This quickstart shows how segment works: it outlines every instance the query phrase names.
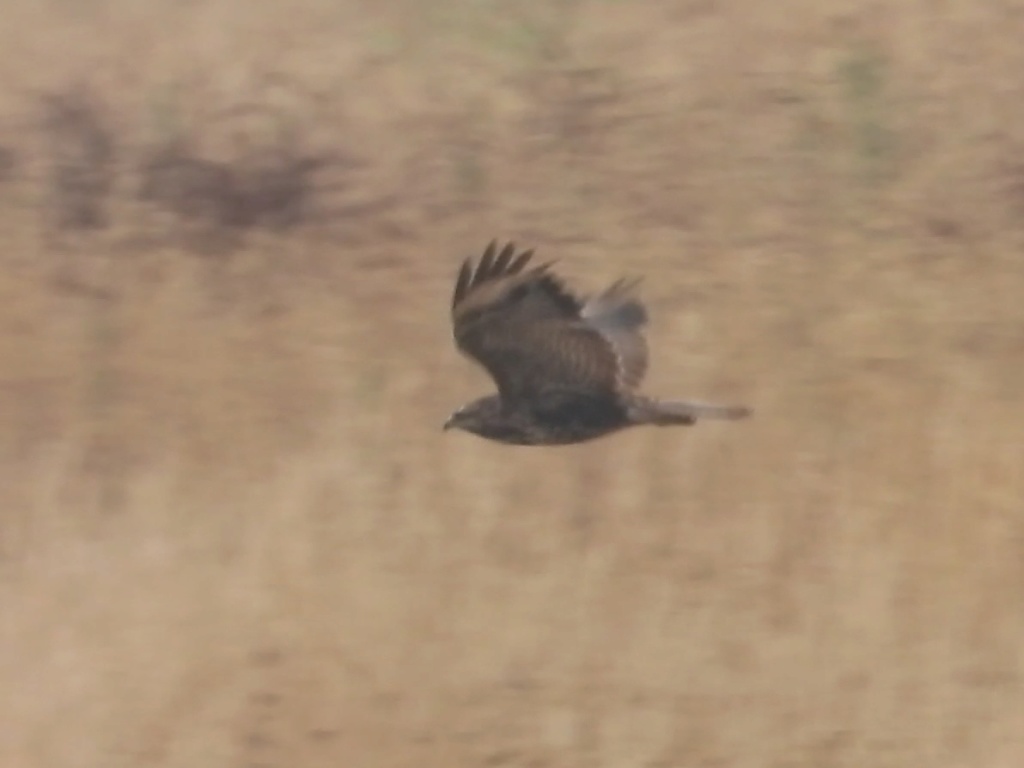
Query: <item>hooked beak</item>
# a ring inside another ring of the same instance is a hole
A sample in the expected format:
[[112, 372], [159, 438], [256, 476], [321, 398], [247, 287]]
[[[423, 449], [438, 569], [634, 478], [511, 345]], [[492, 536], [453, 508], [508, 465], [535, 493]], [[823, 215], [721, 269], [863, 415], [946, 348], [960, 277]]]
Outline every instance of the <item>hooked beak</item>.
[[452, 429], [460, 428], [465, 422], [465, 414], [462, 409], [457, 409], [450, 414], [443, 426], [442, 431], [446, 432]]

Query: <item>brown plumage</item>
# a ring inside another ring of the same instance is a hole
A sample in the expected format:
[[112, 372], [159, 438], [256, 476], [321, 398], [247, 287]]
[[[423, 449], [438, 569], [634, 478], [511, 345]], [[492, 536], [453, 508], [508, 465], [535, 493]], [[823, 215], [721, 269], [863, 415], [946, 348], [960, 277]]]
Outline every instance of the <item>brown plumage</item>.
[[476, 400], [453, 412], [444, 429], [459, 428], [499, 442], [524, 445], [563, 445], [589, 440], [627, 427], [639, 425], [692, 425], [700, 418], [735, 419], [749, 415], [747, 407], [651, 399], [635, 392], [647, 369], [648, 353], [642, 329], [648, 319], [645, 307], [633, 295], [637, 281], [618, 281], [596, 296], [580, 300], [567, 291], [559, 279], [550, 273], [551, 263], [532, 265], [533, 250], [517, 252], [512, 242], [499, 249], [493, 240], [475, 266], [469, 258], [459, 271], [451, 309], [455, 342], [461, 351], [481, 364], [491, 374], [499, 393]]

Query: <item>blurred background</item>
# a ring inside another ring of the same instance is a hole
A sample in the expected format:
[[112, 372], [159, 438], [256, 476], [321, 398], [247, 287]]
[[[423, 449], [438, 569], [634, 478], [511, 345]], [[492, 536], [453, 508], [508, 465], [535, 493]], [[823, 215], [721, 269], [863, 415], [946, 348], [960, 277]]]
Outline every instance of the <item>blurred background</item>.
[[[0, 40], [0, 582], [0, 761], [5, 766], [606, 766], [1009, 767], [1024, 764], [1024, 401], [1024, 10], [1016, 0], [816, 3], [809, 0], [314, 0], [7, 1]], [[640, 275], [652, 316], [650, 393], [751, 404], [755, 419], [683, 430], [637, 430], [572, 448], [517, 449], [439, 430], [450, 411], [492, 386], [452, 345], [447, 308], [457, 266], [495, 237], [539, 249], [584, 293], [622, 275]]]

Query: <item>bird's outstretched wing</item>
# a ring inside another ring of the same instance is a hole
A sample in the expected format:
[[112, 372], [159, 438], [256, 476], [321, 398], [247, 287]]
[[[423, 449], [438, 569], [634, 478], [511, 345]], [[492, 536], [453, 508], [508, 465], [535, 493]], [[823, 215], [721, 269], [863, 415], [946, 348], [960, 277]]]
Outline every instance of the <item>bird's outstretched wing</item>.
[[584, 301], [574, 297], [550, 271], [550, 263], [530, 267], [533, 251], [517, 252], [512, 242], [500, 249], [493, 240], [475, 266], [470, 258], [463, 264], [457, 280], [452, 303], [453, 331], [458, 347], [488, 370], [504, 400], [529, 398], [554, 390], [608, 395], [633, 389], [640, 381], [647, 367], [647, 349], [641, 332], [647, 313], [631, 292], [636, 283], [617, 282], [601, 294]]

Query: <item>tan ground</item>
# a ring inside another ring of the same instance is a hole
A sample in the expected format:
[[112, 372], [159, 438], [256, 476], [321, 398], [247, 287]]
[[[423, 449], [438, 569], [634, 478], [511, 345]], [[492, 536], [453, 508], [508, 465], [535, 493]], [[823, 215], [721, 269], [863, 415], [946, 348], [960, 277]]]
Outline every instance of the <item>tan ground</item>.
[[[51, 766], [366, 766], [646, 766], [1005, 768], [1024, 765], [1024, 20], [1016, 0], [831, 4], [809, 0], [360, 3], [338, 0], [48, 3], [6, 2], [0, 49], [0, 144], [15, 160], [0, 180], [0, 415], [0, 763], [7, 768]], [[497, 235], [540, 247], [586, 290], [622, 273], [642, 274], [653, 316], [651, 392], [750, 403], [757, 414], [749, 423], [630, 433], [573, 449], [517, 450], [438, 430], [449, 410], [490, 386], [452, 347], [445, 313], [456, 263]], [[282, 235], [255, 231], [231, 247], [205, 249], [151, 236], [174, 226], [126, 192], [136, 150], [158, 135], [168, 110], [199, 134], [210, 157], [235, 150], [231, 136], [199, 130], [205, 111], [272, 96], [259, 79], [271, 71], [291, 84], [279, 91], [309, 146], [346, 154], [321, 184], [328, 218]], [[118, 145], [110, 227], [97, 233], [54, 232], [37, 93], [83, 83], [104, 106]]]

